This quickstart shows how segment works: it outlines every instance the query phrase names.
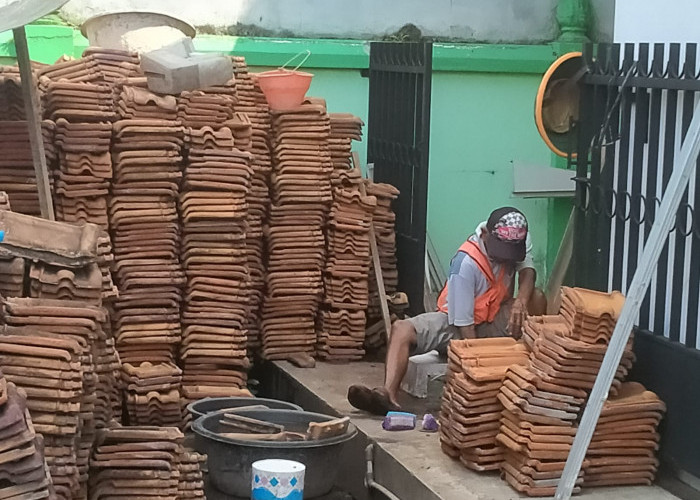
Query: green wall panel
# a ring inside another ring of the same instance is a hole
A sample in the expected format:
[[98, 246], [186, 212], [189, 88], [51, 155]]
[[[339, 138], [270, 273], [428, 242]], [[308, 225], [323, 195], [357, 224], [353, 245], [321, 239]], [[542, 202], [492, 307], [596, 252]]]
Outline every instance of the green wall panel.
[[536, 75], [514, 74], [436, 72], [433, 77], [428, 212], [428, 231], [444, 269], [458, 247], [474, 229], [479, 222], [486, 219], [492, 210], [504, 205], [511, 205], [521, 209], [529, 220], [533, 241], [533, 253], [540, 283], [545, 275], [548, 244], [548, 199], [525, 199], [512, 196], [513, 178], [513, 160], [533, 164], [550, 165], [551, 154], [538, 136], [532, 116], [534, 98], [539, 81]]

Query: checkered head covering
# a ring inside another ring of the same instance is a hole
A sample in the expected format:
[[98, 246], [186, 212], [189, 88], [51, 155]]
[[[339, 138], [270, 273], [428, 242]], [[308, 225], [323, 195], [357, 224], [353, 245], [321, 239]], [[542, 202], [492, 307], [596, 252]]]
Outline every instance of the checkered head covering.
[[526, 241], [528, 230], [528, 224], [526, 219], [522, 212], [513, 207], [502, 207], [492, 212], [487, 222], [486, 228], [491, 237], [488, 238], [487, 251], [490, 257], [500, 260], [519, 262], [524, 260], [526, 253]]

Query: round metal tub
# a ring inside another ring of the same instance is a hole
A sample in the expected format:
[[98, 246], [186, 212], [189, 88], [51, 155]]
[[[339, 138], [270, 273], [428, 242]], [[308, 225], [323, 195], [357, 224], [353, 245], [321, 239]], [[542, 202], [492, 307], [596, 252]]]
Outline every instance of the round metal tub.
[[[192, 424], [192, 429], [195, 434], [195, 448], [201, 453], [208, 454], [207, 467], [210, 481], [221, 493], [244, 498], [250, 497], [252, 465], [256, 461], [271, 458], [292, 460], [304, 464], [306, 468], [304, 498], [313, 498], [327, 494], [333, 487], [341, 464], [338, 458], [344, 445], [358, 434], [352, 422], [344, 435], [316, 441], [278, 442], [251, 441], [230, 439], [221, 436], [216, 432], [230, 432], [229, 428], [222, 426], [219, 422], [226, 410], [201, 416]], [[238, 415], [284, 425], [287, 431], [306, 432], [309, 422], [322, 422], [332, 420], [336, 417], [303, 411], [285, 410], [239, 410]]]

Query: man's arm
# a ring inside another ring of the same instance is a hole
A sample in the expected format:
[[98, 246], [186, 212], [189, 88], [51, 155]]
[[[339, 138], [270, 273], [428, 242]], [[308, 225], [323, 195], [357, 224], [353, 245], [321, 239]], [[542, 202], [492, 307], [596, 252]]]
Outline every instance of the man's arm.
[[509, 331], [514, 338], [519, 338], [521, 334], [522, 323], [527, 316], [527, 308], [535, 286], [536, 273], [534, 269], [528, 267], [520, 270], [518, 274], [518, 293], [512, 306], [509, 324]]

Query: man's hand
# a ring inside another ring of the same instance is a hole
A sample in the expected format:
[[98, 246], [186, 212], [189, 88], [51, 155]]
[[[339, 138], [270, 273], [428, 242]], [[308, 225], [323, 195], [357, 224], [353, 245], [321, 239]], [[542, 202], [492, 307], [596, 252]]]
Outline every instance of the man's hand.
[[523, 323], [527, 317], [527, 306], [520, 298], [516, 298], [513, 303], [508, 326], [508, 331], [513, 338], [519, 339], [523, 333], [521, 332]]

